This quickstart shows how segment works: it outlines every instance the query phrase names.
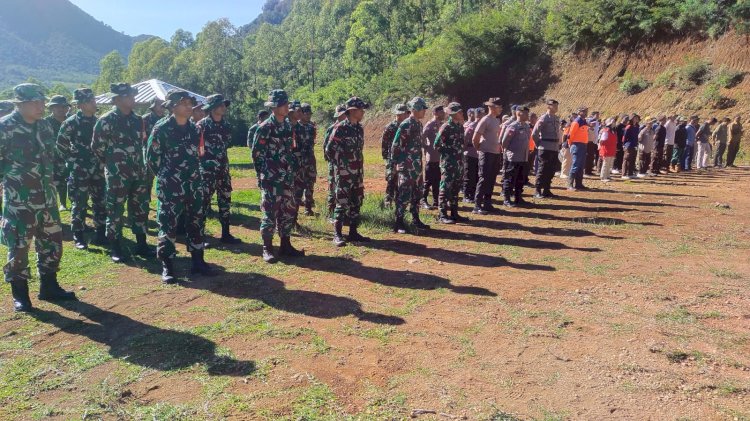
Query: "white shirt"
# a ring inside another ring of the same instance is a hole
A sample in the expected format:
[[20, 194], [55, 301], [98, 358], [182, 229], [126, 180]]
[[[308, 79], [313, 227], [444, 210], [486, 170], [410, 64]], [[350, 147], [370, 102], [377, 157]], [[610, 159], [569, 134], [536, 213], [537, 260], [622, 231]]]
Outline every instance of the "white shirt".
[[665, 144], [674, 146], [675, 136], [677, 126], [676, 122], [670, 119], [668, 119], [664, 126], [666, 130]]

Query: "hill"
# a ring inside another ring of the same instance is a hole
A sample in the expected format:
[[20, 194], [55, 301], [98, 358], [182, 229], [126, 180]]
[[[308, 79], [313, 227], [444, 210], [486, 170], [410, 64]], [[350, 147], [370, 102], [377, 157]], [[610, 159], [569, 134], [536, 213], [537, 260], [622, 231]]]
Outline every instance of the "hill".
[[136, 39], [124, 34], [97, 20], [67, 0], [4, 0], [0, 13], [0, 87], [17, 83], [32, 77], [48, 82], [58, 82], [77, 83], [93, 81], [98, 73], [100, 59], [109, 52], [117, 50], [126, 58]]

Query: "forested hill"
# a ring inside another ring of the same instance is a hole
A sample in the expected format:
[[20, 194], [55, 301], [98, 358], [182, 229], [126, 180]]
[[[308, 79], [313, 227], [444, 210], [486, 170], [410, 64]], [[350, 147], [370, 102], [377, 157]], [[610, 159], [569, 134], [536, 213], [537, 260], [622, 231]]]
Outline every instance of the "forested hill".
[[0, 7], [0, 86], [7, 86], [33, 77], [50, 82], [60, 81], [64, 82], [77, 83], [93, 80], [99, 72], [99, 62], [104, 55], [116, 49], [126, 57], [136, 39], [119, 32], [89, 15], [67, 0], [2, 0]]

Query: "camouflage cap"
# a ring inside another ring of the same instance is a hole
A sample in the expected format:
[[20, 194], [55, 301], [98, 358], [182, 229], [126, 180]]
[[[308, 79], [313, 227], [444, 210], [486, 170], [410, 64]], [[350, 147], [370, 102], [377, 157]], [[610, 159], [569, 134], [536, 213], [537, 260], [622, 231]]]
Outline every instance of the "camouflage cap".
[[415, 97], [407, 103], [407, 107], [408, 106], [410, 110], [418, 111], [425, 110], [428, 108], [426, 101], [423, 98], [419, 97]]
[[34, 101], [44, 101], [47, 99], [43, 93], [41, 86], [36, 84], [28, 83], [18, 84], [14, 89], [14, 98], [12, 101], [16, 103], [20, 103]]
[[348, 110], [357, 109], [367, 109], [371, 106], [358, 97], [353, 97], [346, 101], [345, 105], [347, 112]]
[[463, 109], [460, 103], [456, 102], [450, 102], [446, 108], [449, 114], [455, 114], [460, 112], [464, 110]]
[[110, 85], [110, 91], [113, 97], [133, 95], [134, 96], [138, 94], [138, 89], [133, 87], [128, 83], [114, 83]]
[[267, 101], [263, 104], [268, 107], [279, 107], [285, 105], [289, 102], [287, 93], [283, 90], [279, 89], [275, 89], [270, 92]]
[[7, 113], [12, 111], [15, 107], [14, 103], [13, 102], [8, 100], [3, 100], [5, 101], [0, 101], [0, 113]]
[[311, 105], [308, 103], [302, 103], [300, 109], [303, 113], [312, 113]]
[[154, 97], [150, 102], [148, 108], [152, 110], [158, 105], [164, 106], [164, 101], [157, 97]]
[[338, 104], [335, 110], [334, 117], [334, 118], [338, 118], [346, 112], [346, 106], [343, 104]]
[[172, 89], [167, 92], [165, 101], [164, 102], [164, 107], [171, 108], [178, 104], [182, 100], [188, 98], [191, 100], [193, 107], [197, 107], [197, 100], [192, 96], [187, 91], [179, 89]]
[[269, 116], [269, 112], [266, 110], [259, 110], [256, 116], [257, 119], [262, 119], [268, 116]]
[[229, 107], [231, 103], [229, 100], [225, 99], [223, 95], [219, 94], [215, 94], [207, 97], [206, 100], [206, 104], [203, 106], [203, 110], [208, 112], [223, 104], [227, 107]]
[[74, 103], [78, 104], [79, 103], [86, 103], [96, 99], [93, 91], [88, 88], [81, 88], [74, 91]]
[[291, 111], [295, 111], [300, 109], [301, 108], [301, 104], [300, 101], [296, 100], [293, 100], [288, 103], [290, 112]]
[[391, 113], [397, 115], [403, 114], [405, 113], [409, 113], [409, 109], [406, 105], [402, 103], [398, 103], [392, 108]]
[[62, 95], [55, 95], [50, 98], [48, 104], [47, 102], [46, 107], [50, 107], [55, 105], [59, 105], [69, 107], [70, 105], [66, 97]]

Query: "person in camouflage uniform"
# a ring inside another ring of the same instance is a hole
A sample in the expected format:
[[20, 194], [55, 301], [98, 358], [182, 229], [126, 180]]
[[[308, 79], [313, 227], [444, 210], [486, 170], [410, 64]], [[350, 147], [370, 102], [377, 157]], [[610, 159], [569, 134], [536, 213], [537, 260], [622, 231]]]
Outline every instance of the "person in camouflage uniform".
[[79, 111], [64, 122], [57, 136], [57, 147], [66, 164], [69, 173], [68, 188], [72, 204], [71, 209], [71, 227], [76, 248], [82, 250], [88, 247], [84, 237], [85, 219], [88, 208], [89, 197], [91, 198], [93, 214], [93, 221], [96, 232], [95, 242], [101, 245], [106, 244], [105, 223], [105, 191], [104, 168], [102, 164], [93, 154], [91, 150], [91, 141], [96, 120], [95, 115], [97, 108], [93, 91], [87, 88], [74, 91], [75, 104], [79, 107]]
[[364, 130], [360, 123], [369, 105], [357, 97], [352, 97], [345, 103], [346, 111], [346, 119], [336, 124], [333, 129], [327, 144], [325, 154], [329, 156], [334, 168], [334, 173], [336, 189], [336, 206], [334, 212], [334, 244], [339, 247], [344, 246], [346, 242], [342, 234], [344, 222], [348, 220], [350, 228], [347, 240], [365, 242], [371, 240], [358, 233], [358, 228], [360, 221], [360, 210], [364, 197], [364, 158], [363, 154], [364, 142]]
[[230, 234], [230, 212], [232, 187], [227, 150], [231, 144], [232, 140], [231, 136], [232, 128], [224, 117], [230, 104], [221, 94], [215, 94], [208, 97], [203, 109], [208, 115], [196, 124], [201, 133], [206, 151], [201, 159], [200, 169], [203, 181], [204, 191], [204, 204], [203, 215], [205, 220], [214, 193], [216, 193], [222, 232], [220, 242], [228, 244], [237, 244], [242, 242]]
[[[0, 118], [10, 114], [14, 111], [15, 107], [14, 103], [11, 101], [4, 100], [6, 101], [0, 101]], [[2, 194], [2, 183], [0, 183], [0, 194]], [[0, 213], [2, 210], [2, 201], [0, 201]]]
[[391, 151], [392, 166], [398, 177], [398, 190], [395, 209], [396, 220], [394, 230], [398, 233], [406, 233], [404, 220], [407, 204], [410, 208], [415, 227], [419, 229], [429, 229], [428, 225], [422, 223], [419, 217], [419, 201], [421, 197], [421, 191], [419, 187], [421, 184], [422, 164], [422, 124], [420, 120], [424, 117], [427, 106], [426, 102], [420, 97], [415, 97], [407, 105], [411, 112], [410, 116], [401, 123], [394, 138]]
[[[46, 105], [51, 114], [44, 119], [51, 125], [55, 135], [57, 135], [63, 123], [68, 118], [67, 114], [70, 109], [70, 105], [66, 97], [61, 95], [54, 95]], [[66, 167], [65, 159], [57, 153], [55, 161], [53, 183], [58, 193], [60, 205], [59, 210], [65, 210], [67, 202], [67, 185], [69, 173]]]
[[203, 213], [205, 208], [204, 195], [205, 189], [202, 183], [202, 174], [200, 170], [201, 152], [200, 146], [201, 138], [200, 130], [189, 120], [196, 100], [183, 90], [174, 89], [167, 93], [165, 105], [171, 112], [171, 116], [158, 122], [154, 128], [148, 140], [146, 157], [149, 168], [156, 176], [157, 184], [156, 189], [158, 202], [157, 215], [159, 226], [157, 257], [163, 262], [162, 283], [171, 284], [176, 282], [172, 260], [176, 254], [176, 241], [178, 216], [185, 213], [187, 222], [187, 250], [191, 253], [192, 263], [191, 272], [206, 275], [212, 275], [213, 271], [204, 259], [204, 244], [202, 226], [204, 222]]
[[[462, 106], [458, 103], [452, 102], [444, 109], [449, 113], [448, 121], [441, 126], [434, 141], [434, 147], [440, 155], [440, 170], [441, 174], [439, 196], [440, 215], [438, 220], [442, 223], [451, 224], [459, 221], [463, 222], [468, 219], [458, 214], [458, 202], [463, 180], [463, 171], [464, 129], [464, 120]], [[450, 208], [450, 216], [447, 215]]]
[[269, 116], [269, 112], [266, 110], [262, 110], [257, 113], [257, 119], [256, 123], [249, 128], [247, 136], [247, 148], [251, 148], [257, 130], [260, 126]]
[[311, 121], [312, 112], [310, 104], [304, 103], [300, 106], [298, 115], [299, 119], [295, 133], [297, 134], [295, 139], [297, 147], [300, 170], [296, 173], [295, 182], [295, 198], [298, 208], [304, 203], [306, 216], [314, 216], [314, 186], [317, 176], [316, 160], [314, 150], [314, 146], [317, 135], [317, 128], [314, 122]]
[[328, 166], [328, 183], [327, 208], [327, 217], [330, 223], [334, 223], [333, 214], [335, 206], [335, 189], [334, 166], [330, 159], [325, 152], [332, 132], [337, 123], [344, 120], [346, 116], [345, 112], [346, 108], [344, 104], [341, 104], [336, 107], [334, 115], [335, 122], [326, 129], [323, 142], [323, 156]]
[[133, 113], [137, 90], [126, 83], [118, 83], [110, 86], [115, 107], [98, 119], [95, 125], [91, 149], [100, 162], [104, 164], [106, 188], [107, 238], [110, 245], [111, 259], [117, 263], [124, 261], [121, 245], [124, 209], [126, 201], [128, 206], [128, 215], [131, 222], [131, 228], [137, 239], [136, 254], [145, 257], [153, 257], [155, 253], [146, 242], [146, 225], [149, 211], [148, 190], [146, 183], [146, 171], [143, 150], [143, 125], [141, 117]]
[[[144, 129], [144, 157], [146, 153], [146, 146], [148, 139], [156, 124], [158, 122], [165, 117], [165, 110], [162, 99], [154, 98], [149, 105], [149, 112], [143, 115], [142, 118]], [[151, 197], [151, 190], [154, 185], [154, 175], [147, 166], [146, 184], [148, 185], [149, 201]]]
[[404, 104], [399, 103], [395, 105], [391, 112], [397, 117], [386, 126], [381, 137], [382, 151], [382, 156], [385, 163], [385, 169], [386, 189], [384, 201], [384, 205], [388, 207], [392, 206], [397, 189], [398, 180], [392, 166], [391, 157], [391, 150], [394, 138], [400, 124], [404, 120], [409, 116], [409, 108]]
[[254, 164], [261, 188], [261, 208], [263, 215], [260, 227], [263, 243], [263, 259], [270, 264], [277, 261], [272, 244], [274, 230], [278, 230], [281, 240], [279, 255], [294, 257], [304, 256], [304, 251], [297, 250], [291, 245], [290, 236], [294, 225], [295, 207], [293, 192], [294, 172], [297, 168], [296, 157], [293, 151], [294, 143], [291, 124], [286, 117], [289, 113], [288, 96], [284, 90], [277, 89], [270, 92], [266, 106], [271, 107], [272, 115], [258, 128], [251, 148]]
[[196, 124], [206, 117], [206, 113], [203, 109], [203, 108], [205, 104], [203, 103], [197, 102], [195, 106], [192, 108], [192, 112], [190, 120], [192, 123]]
[[75, 300], [75, 294], [64, 290], [58, 285], [57, 274], [62, 254], [62, 230], [55, 189], [53, 183], [54, 162], [56, 158], [55, 133], [49, 122], [42, 119], [44, 111], [45, 99], [40, 86], [33, 84], [21, 84], [14, 88], [16, 110], [0, 119], [0, 172], [4, 186], [2, 220], [0, 227], [0, 242], [8, 248], [7, 262], [3, 268], [6, 282], [10, 282], [15, 311], [31, 311], [33, 307], [29, 297], [28, 280], [30, 276], [28, 257], [30, 242], [34, 239], [40, 283], [39, 300]]

